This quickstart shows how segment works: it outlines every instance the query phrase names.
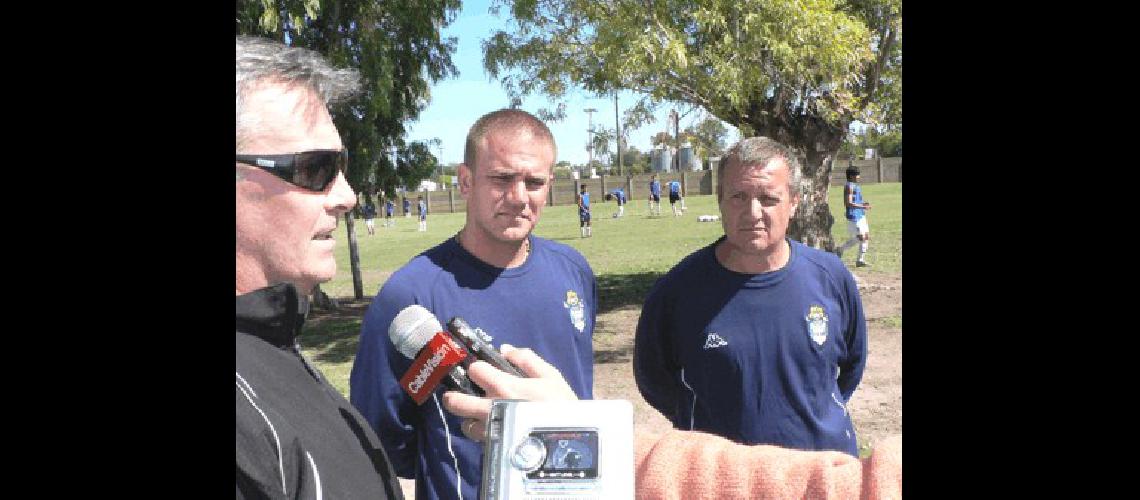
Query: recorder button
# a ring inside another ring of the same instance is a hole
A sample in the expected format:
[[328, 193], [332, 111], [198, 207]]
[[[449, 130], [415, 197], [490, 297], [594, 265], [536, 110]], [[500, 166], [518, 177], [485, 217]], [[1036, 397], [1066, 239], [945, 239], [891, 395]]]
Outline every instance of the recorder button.
[[514, 452], [511, 458], [511, 462], [514, 467], [525, 472], [530, 472], [540, 467], [544, 461], [546, 453], [546, 448], [543, 441], [533, 436], [530, 436], [516, 447]]

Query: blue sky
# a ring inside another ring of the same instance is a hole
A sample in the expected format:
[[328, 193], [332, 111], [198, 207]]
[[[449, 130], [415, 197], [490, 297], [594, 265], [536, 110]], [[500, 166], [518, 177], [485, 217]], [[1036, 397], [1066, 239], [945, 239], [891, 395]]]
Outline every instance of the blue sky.
[[[442, 156], [440, 160], [444, 165], [462, 162], [463, 144], [469, 127], [485, 113], [509, 106], [509, 98], [497, 80], [490, 80], [482, 67], [482, 42], [495, 31], [506, 27], [506, 18], [488, 13], [489, 0], [465, 0], [457, 17], [440, 35], [444, 37], [457, 36], [457, 50], [452, 56], [453, 63], [459, 71], [459, 77], [442, 80], [431, 87], [431, 102], [421, 113], [417, 121], [406, 124], [408, 141], [424, 141], [438, 137], [442, 142]], [[549, 124], [558, 146], [559, 161], [568, 161], [574, 164], [585, 164], [589, 155], [585, 148], [588, 137], [588, 115], [583, 109], [592, 108], [599, 110], [592, 115], [595, 127], [614, 128], [614, 110], [612, 97], [596, 98], [580, 90], [571, 90], [566, 97], [566, 119]], [[663, 105], [658, 109], [656, 122], [644, 125], [629, 134], [629, 144], [644, 152], [651, 148], [650, 137], [666, 128], [670, 105]], [[556, 103], [539, 94], [523, 97], [522, 109], [533, 113], [542, 108], [553, 109]], [[619, 113], [623, 112], [637, 101], [638, 94], [624, 92], [619, 95]], [[682, 130], [700, 120], [703, 115], [698, 109], [679, 119]], [[731, 132], [725, 141], [730, 145], [740, 138], [735, 128], [726, 124]], [[441, 151], [433, 147], [432, 153], [439, 156]], [[682, 106], [678, 112], [684, 112], [689, 106]]]

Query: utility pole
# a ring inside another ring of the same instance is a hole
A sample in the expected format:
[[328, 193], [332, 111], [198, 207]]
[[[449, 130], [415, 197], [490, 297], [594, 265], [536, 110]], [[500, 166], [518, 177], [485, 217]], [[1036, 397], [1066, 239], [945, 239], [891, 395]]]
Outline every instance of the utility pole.
[[622, 175], [623, 167], [623, 152], [621, 144], [621, 125], [619, 120], [618, 103], [618, 97], [616, 91], [614, 94], [614, 103], [616, 142], [618, 171], [618, 175]]
[[675, 146], [675, 150], [672, 156], [672, 168], [675, 172], [680, 170], [679, 163], [680, 142], [679, 133], [679, 115], [675, 108], [670, 113], [669, 117], [673, 119], [675, 130], [674, 136]]
[[438, 175], [443, 176], [443, 146], [440, 140], [436, 145], [439, 153], [438, 160]]
[[588, 135], [587, 146], [588, 158], [587, 168], [591, 168], [592, 164], [592, 152], [593, 148], [592, 137], [593, 132], [592, 119], [592, 114], [598, 110], [594, 108], [587, 108], [584, 110], [588, 115]]

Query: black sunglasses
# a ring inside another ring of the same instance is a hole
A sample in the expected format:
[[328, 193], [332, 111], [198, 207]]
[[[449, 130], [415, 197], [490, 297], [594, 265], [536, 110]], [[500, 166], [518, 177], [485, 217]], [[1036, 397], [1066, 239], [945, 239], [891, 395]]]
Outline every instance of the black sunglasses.
[[338, 173], [344, 171], [347, 163], [347, 152], [343, 150], [312, 150], [289, 154], [274, 154], [258, 155], [236, 154], [236, 161], [260, 168], [286, 181], [303, 188], [316, 191], [324, 191], [331, 182], [336, 178]]

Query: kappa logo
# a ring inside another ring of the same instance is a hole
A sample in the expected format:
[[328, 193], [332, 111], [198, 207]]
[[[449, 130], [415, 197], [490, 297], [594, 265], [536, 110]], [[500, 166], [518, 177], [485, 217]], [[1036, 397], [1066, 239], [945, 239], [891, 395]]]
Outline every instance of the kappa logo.
[[707, 337], [704, 345], [704, 349], [710, 349], [728, 345], [727, 341], [717, 334], [710, 332]]

